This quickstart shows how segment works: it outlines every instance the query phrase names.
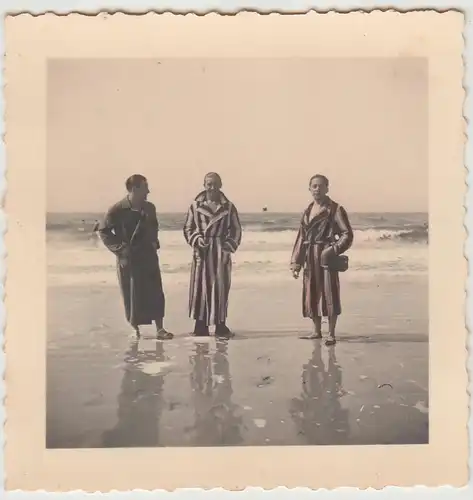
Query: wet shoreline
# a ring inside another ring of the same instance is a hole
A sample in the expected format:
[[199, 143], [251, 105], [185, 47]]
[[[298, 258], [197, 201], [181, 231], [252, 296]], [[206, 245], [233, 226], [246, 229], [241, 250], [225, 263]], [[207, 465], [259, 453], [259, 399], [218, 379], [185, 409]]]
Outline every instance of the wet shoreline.
[[90, 289], [83, 287], [49, 287], [48, 294], [47, 407], [47, 448], [155, 447], [172, 446], [231, 446], [409, 444], [428, 443], [428, 353], [426, 283], [422, 281], [394, 283], [386, 280], [375, 285], [357, 284], [344, 286], [345, 312], [339, 323], [340, 342], [331, 349], [319, 341], [298, 340], [298, 334], [310, 331], [310, 324], [298, 317], [300, 297], [285, 286], [261, 287], [259, 293], [237, 286], [231, 296], [231, 325], [238, 336], [227, 342], [218, 342], [213, 338], [198, 340], [185, 335], [192, 327], [185, 310], [187, 287], [183, 285], [168, 285], [168, 324], [178, 335], [170, 342], [159, 342], [152, 338], [152, 329], [145, 329], [143, 339], [138, 342], [132, 338], [123, 318], [118, 290], [107, 286]]

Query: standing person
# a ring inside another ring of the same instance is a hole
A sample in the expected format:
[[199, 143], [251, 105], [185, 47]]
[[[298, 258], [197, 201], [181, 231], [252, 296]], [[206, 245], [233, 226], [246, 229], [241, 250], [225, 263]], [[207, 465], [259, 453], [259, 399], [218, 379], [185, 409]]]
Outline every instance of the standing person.
[[128, 178], [126, 182], [127, 196], [109, 209], [99, 229], [100, 237], [107, 248], [117, 256], [117, 263], [118, 275], [125, 308], [126, 318], [139, 338], [141, 325], [149, 325], [154, 321], [156, 326], [157, 338], [162, 340], [174, 338], [172, 334], [166, 331], [163, 326], [163, 321], [165, 309], [165, 300], [157, 251], [159, 247], [158, 232], [159, 228], [155, 206], [147, 200], [149, 192], [147, 179], [143, 175], [135, 174]]
[[341, 313], [341, 306], [339, 273], [335, 266], [331, 265], [334, 259], [348, 250], [353, 243], [353, 233], [346, 210], [328, 197], [329, 181], [325, 176], [317, 174], [310, 179], [309, 188], [314, 200], [303, 214], [291, 259], [291, 269], [295, 279], [303, 268], [303, 316], [312, 319], [314, 326], [314, 334], [304, 338], [317, 339], [322, 338], [321, 327], [322, 317], [328, 317], [329, 325], [329, 338], [325, 341], [328, 346], [336, 343], [335, 329], [338, 317]]
[[187, 242], [193, 249], [193, 258], [191, 274], [189, 297], [189, 313], [191, 318], [195, 320], [194, 336], [209, 336], [209, 325], [215, 325], [215, 336], [228, 338], [233, 335], [226, 323], [229, 293], [231, 284], [231, 269], [232, 265], [231, 254], [237, 251], [240, 244], [242, 231], [237, 210], [221, 191], [222, 181], [218, 173], [210, 173], [205, 176], [204, 183], [204, 189], [195, 199], [188, 211], [184, 227], [184, 235]]

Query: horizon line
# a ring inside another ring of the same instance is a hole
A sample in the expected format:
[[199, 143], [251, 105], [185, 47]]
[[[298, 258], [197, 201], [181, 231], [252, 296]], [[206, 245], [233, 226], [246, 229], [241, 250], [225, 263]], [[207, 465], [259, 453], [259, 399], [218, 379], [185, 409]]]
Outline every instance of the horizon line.
[[[353, 214], [423, 214], [428, 214], [429, 210], [385, 210], [381, 211], [369, 210], [370, 211], [362, 210], [354, 210], [347, 212]], [[300, 215], [303, 210], [295, 211], [243, 211], [239, 210], [239, 214], [249, 214], [253, 215], [258, 214], [293, 214]], [[66, 210], [64, 211], [46, 211], [46, 215], [53, 214], [105, 214], [105, 211], [88, 211]], [[158, 215], [161, 214], [186, 214], [188, 210], [182, 211], [163, 211], [157, 210]]]

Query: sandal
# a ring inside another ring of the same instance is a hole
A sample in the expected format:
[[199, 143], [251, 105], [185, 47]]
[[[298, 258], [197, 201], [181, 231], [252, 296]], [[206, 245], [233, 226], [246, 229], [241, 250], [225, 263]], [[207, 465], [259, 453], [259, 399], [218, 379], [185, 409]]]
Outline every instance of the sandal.
[[173, 339], [174, 335], [163, 328], [159, 329], [161, 330], [158, 330], [156, 337], [159, 340], [168, 340]]
[[332, 346], [336, 344], [336, 342], [337, 342], [335, 337], [330, 337], [325, 341], [325, 345], [328, 346]]
[[299, 339], [310, 340], [317, 340], [322, 338], [322, 334], [317, 334], [319, 335], [313, 334], [312, 335], [300, 336]]

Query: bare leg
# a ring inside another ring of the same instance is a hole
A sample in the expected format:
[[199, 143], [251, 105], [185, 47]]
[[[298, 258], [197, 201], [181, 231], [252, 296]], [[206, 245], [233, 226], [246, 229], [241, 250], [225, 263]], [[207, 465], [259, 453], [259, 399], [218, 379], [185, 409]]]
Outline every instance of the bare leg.
[[329, 322], [329, 337], [326, 342], [326, 345], [334, 345], [336, 342], [336, 338], [335, 333], [338, 316], [331, 316], [328, 318]]
[[314, 333], [308, 336], [302, 336], [299, 338], [304, 339], [309, 339], [309, 340], [322, 338], [321, 328], [322, 322], [322, 318], [317, 316], [313, 318], [312, 319], [314, 327]]
[[314, 332], [313, 336], [315, 337], [313, 338], [322, 338], [321, 326], [322, 324], [322, 318], [318, 316], [317, 316], [313, 318]]

